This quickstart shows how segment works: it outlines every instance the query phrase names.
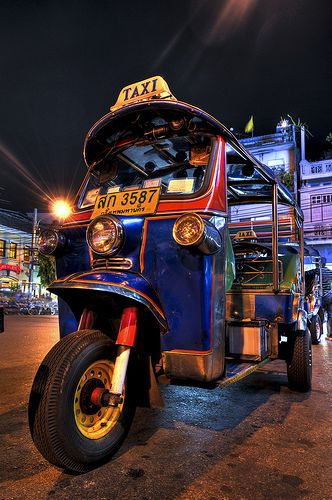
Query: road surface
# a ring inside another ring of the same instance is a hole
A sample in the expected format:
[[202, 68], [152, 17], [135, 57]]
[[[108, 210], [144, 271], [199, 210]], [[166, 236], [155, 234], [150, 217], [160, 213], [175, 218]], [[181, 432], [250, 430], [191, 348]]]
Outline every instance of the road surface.
[[34, 375], [41, 360], [58, 338], [57, 317], [28, 317], [6, 316], [5, 332], [0, 337], [0, 499], [38, 499], [49, 498], [70, 499], [74, 498], [163, 500], [176, 499], [320, 499], [332, 499], [332, 389], [332, 342], [323, 341], [320, 345], [313, 347], [314, 375], [312, 393], [300, 394], [289, 391], [283, 362], [275, 361], [244, 380], [226, 388], [212, 390], [167, 386], [162, 388], [166, 408], [159, 410], [138, 409], [132, 428], [126, 441], [112, 461], [96, 470], [80, 476], [70, 475], [48, 464], [34, 447], [30, 437], [27, 422], [27, 400]]

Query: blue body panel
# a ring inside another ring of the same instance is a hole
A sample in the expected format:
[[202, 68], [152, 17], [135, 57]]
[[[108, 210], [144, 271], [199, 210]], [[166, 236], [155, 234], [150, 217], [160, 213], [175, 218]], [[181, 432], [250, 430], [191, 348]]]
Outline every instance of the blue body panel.
[[62, 230], [66, 237], [68, 243], [63, 252], [56, 259], [56, 267], [57, 279], [62, 278], [74, 273], [84, 271], [90, 269], [90, 260], [88, 248], [86, 241], [86, 227], [80, 227], [78, 228], [70, 228]]
[[151, 283], [157, 292], [166, 315], [169, 327], [169, 333], [162, 338], [162, 350], [188, 350], [207, 351], [211, 350], [211, 325], [212, 267], [213, 257], [204, 255], [194, 248], [181, 247], [173, 240], [172, 231], [176, 217], [150, 219], [148, 223], [144, 256], [144, 265], [143, 274]]
[[[214, 300], [220, 301], [220, 297], [214, 298], [213, 294], [215, 282], [219, 282], [218, 291], [223, 290], [224, 268], [224, 253], [222, 252], [214, 256], [203, 255], [198, 249], [181, 247], [173, 240], [172, 231], [177, 215], [167, 217], [150, 217], [146, 221], [142, 218], [120, 217], [125, 229], [125, 238], [124, 245], [116, 256], [128, 258], [132, 260], [132, 268], [126, 272], [100, 270], [91, 272], [88, 248], [85, 239], [85, 228], [81, 228], [80, 244], [67, 255], [57, 258], [58, 280], [50, 286], [50, 291], [57, 293], [63, 287], [83, 288], [107, 291], [113, 294], [125, 295], [146, 305], [156, 317], [166, 334], [161, 337], [162, 350], [170, 350], [209, 352], [213, 349], [213, 331]], [[67, 305], [60, 306], [60, 327], [62, 336], [77, 328], [77, 321]]]
[[[60, 279], [77, 272], [82, 272], [90, 269], [90, 260], [87, 243], [86, 242], [86, 227], [81, 227], [79, 228], [69, 228], [63, 231], [68, 242], [68, 248], [66, 248], [62, 255], [57, 256], [56, 261], [56, 270], [57, 278]], [[77, 319], [66, 302], [59, 297], [58, 299], [59, 315], [59, 321], [60, 337], [66, 336], [68, 334], [77, 330], [78, 326]]]
[[291, 323], [292, 321], [293, 301], [294, 297], [291, 293], [286, 295], [276, 294], [271, 293], [271, 295], [266, 294], [262, 295], [255, 295], [255, 320], [265, 320], [273, 322], [277, 316], [279, 317], [281, 322], [286, 323]]

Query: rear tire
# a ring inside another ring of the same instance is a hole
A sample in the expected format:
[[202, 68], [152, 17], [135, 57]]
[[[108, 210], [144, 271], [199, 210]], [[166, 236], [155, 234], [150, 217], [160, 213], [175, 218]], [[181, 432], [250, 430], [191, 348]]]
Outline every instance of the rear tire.
[[311, 320], [310, 329], [312, 344], [316, 345], [320, 343], [323, 330], [322, 320], [321, 319], [319, 315], [318, 314], [314, 316], [313, 316]]
[[114, 343], [109, 337], [97, 330], [82, 330], [66, 336], [54, 346], [44, 359], [35, 377], [29, 401], [29, 422], [32, 438], [39, 451], [48, 461], [57, 466], [75, 472], [86, 472], [106, 461], [118, 450], [129, 430], [135, 411], [135, 406], [129, 390], [130, 382], [125, 385], [122, 403], [117, 407], [97, 407], [91, 403], [90, 393], [96, 386], [110, 390], [115, 356]]
[[289, 386], [292, 389], [301, 392], [306, 392], [311, 389], [312, 377], [312, 352], [311, 345], [312, 347], [311, 335], [307, 327], [305, 332], [298, 331], [295, 338], [293, 352], [290, 360], [287, 364], [287, 371]]
[[332, 338], [332, 319], [329, 317], [328, 317], [326, 325], [327, 325], [327, 337]]

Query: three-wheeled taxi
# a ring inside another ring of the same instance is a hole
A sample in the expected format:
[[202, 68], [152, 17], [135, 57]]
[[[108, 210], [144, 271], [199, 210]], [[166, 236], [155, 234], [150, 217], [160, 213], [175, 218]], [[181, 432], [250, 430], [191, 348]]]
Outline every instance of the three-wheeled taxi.
[[305, 281], [305, 305], [308, 315], [308, 324], [312, 339], [312, 344], [319, 344], [323, 333], [323, 325], [325, 318], [323, 306], [322, 272], [322, 258], [318, 250], [308, 245], [304, 245], [304, 259]]
[[[162, 380], [174, 383], [224, 386], [249, 374], [270, 359], [281, 358], [286, 360], [289, 384], [294, 390], [307, 391], [311, 385], [311, 343], [304, 304], [302, 215], [291, 195], [270, 170], [248, 153], [228, 129], [204, 111], [175, 99], [164, 80], [157, 76], [124, 88], [109, 113], [99, 120], [87, 134], [83, 153], [89, 171], [76, 198], [74, 214], [61, 226], [44, 231], [40, 237], [40, 251], [56, 258], [57, 279], [48, 289], [59, 297], [60, 340], [45, 357], [35, 377], [29, 404], [29, 420], [32, 437], [38, 449], [52, 464], [77, 472], [84, 472], [110, 458], [120, 446], [128, 431], [137, 405], [156, 405], [160, 400], [157, 382]], [[243, 215], [244, 206], [250, 211], [250, 217]]]

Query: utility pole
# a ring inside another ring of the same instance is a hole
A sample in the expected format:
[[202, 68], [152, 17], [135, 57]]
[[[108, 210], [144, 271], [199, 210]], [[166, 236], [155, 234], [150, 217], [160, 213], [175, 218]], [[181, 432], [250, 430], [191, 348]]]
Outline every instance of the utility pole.
[[305, 160], [305, 128], [302, 124], [300, 128], [301, 140], [301, 161]]
[[33, 276], [34, 268], [36, 253], [37, 242], [38, 220], [38, 212], [37, 208], [34, 208], [33, 225], [32, 229], [31, 248], [31, 252], [29, 270], [29, 295], [33, 294], [32, 293], [33, 287]]
[[294, 184], [294, 190], [293, 188], [294, 197], [298, 204], [300, 204], [300, 195], [298, 190], [299, 188], [299, 150], [298, 152], [299, 147], [297, 139], [297, 133], [296, 135], [297, 130], [296, 126], [293, 124], [291, 125], [292, 131], [292, 138], [294, 146], [294, 170], [293, 174]]

